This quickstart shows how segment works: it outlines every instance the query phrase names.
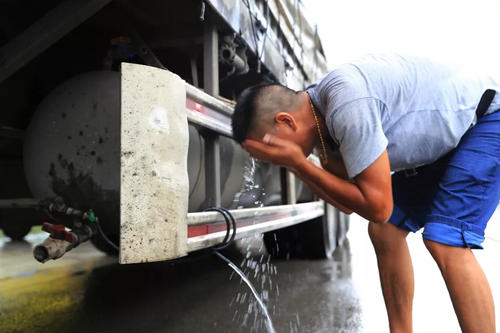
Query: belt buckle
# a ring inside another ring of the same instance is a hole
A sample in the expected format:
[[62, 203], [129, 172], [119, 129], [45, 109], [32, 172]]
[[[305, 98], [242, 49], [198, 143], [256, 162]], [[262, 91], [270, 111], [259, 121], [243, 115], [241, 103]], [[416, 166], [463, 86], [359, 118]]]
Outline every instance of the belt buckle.
[[416, 168], [413, 168], [409, 169], [405, 169], [404, 171], [404, 175], [407, 177], [412, 177], [417, 175], [418, 173], [417, 169]]

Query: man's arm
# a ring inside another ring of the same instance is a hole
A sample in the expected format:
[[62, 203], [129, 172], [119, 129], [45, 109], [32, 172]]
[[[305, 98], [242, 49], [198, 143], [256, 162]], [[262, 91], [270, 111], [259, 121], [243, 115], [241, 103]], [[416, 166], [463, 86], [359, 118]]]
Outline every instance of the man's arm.
[[339, 204], [344, 207], [357, 213], [370, 221], [384, 223], [390, 216], [393, 209], [390, 169], [387, 151], [383, 152], [376, 161], [355, 177], [353, 183], [341, 178], [315, 165], [306, 159], [300, 148], [292, 142], [272, 136], [265, 143], [252, 140], [246, 140], [244, 146], [251, 155], [260, 159], [288, 167], [302, 179], [311, 184], [311, 189], [330, 202]]
[[335, 175], [315, 165], [306, 159], [301, 159], [294, 168], [299, 178], [307, 181], [318, 187], [335, 202], [346, 208], [355, 212], [367, 219], [371, 221], [381, 223], [386, 222], [392, 213], [393, 205], [390, 172], [389, 161], [387, 151], [384, 151], [380, 157], [367, 168], [354, 178], [354, 182], [350, 182]]
[[[302, 176], [292, 169], [291, 171], [301, 180], [317, 195], [321, 198], [334, 206], [346, 214], [351, 214], [352, 211], [331, 198], [322, 188], [318, 186], [310, 180]], [[328, 162], [326, 166], [323, 166], [326, 170], [344, 179], [348, 179], [347, 172], [345, 168], [344, 164], [340, 156], [328, 155]]]
[[326, 201], [340, 210], [344, 213], [347, 214], [351, 214], [353, 211], [340, 204], [329, 196], [322, 188], [318, 186], [310, 180], [294, 172], [295, 175], [300, 179], [317, 195], [322, 199]]

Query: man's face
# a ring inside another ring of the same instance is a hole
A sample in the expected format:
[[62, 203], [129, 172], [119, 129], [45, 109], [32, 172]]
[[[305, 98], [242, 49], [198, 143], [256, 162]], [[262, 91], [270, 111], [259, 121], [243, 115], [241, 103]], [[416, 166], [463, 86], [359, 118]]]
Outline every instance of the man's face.
[[252, 140], [263, 141], [264, 134], [268, 133], [281, 139], [293, 142], [301, 148], [305, 156], [307, 156], [311, 153], [314, 147], [313, 139], [311, 131], [309, 129], [299, 116], [288, 114], [290, 115], [276, 120], [274, 124], [270, 124], [266, 126], [261, 126], [258, 131], [250, 131], [247, 138]]

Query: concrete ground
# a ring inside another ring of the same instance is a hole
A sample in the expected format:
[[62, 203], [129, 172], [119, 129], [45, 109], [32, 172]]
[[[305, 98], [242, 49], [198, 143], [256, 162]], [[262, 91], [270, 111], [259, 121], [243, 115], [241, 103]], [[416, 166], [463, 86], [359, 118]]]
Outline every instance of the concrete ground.
[[[9, 242], [7, 238], [0, 238], [0, 332], [265, 332], [263, 316], [248, 289], [224, 263], [210, 253], [200, 253], [181, 261], [121, 266], [117, 264], [115, 258], [102, 255], [89, 244], [77, 248], [60, 260], [39, 264], [31, 256], [32, 245], [42, 241], [44, 234], [33, 234], [23, 243]], [[386, 314], [379, 284], [374, 253], [367, 235], [367, 222], [353, 215], [347, 242], [336, 252], [333, 260], [306, 261], [302, 260], [287, 261], [271, 260], [265, 252], [260, 238], [244, 240], [238, 244], [240, 251], [232, 250], [225, 253], [238, 265], [244, 269], [267, 304], [277, 332], [388, 332]], [[409, 235], [408, 240], [413, 257], [416, 277], [416, 286], [414, 312], [415, 332], [460, 332], [459, 328], [443, 282], [435, 264], [421, 242], [421, 234]], [[500, 213], [496, 212], [488, 228], [484, 251], [475, 251], [490, 281], [496, 302], [500, 302], [500, 268], [498, 264], [500, 249]]]

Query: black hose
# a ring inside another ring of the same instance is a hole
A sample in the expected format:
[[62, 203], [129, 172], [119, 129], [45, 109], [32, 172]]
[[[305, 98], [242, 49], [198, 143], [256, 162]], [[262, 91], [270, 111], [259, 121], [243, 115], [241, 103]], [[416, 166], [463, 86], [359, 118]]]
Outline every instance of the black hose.
[[222, 242], [222, 244], [224, 244], [229, 240], [230, 234], [230, 229], [231, 227], [230, 222], [227, 216], [225, 210], [224, 212], [223, 208], [215, 207], [209, 207], [204, 210], [205, 211], [214, 211], [218, 212], [224, 217], [226, 224], [226, 234]]
[[[226, 248], [232, 244], [236, 236], [236, 228], [237, 230], [236, 222], [233, 216], [230, 211], [225, 208], [221, 207], [210, 207], [204, 210], [207, 211], [214, 211], [218, 212], [223, 216], [226, 223], [226, 234], [221, 244], [213, 247], [214, 250], [221, 250]], [[231, 225], [233, 230], [231, 236], [229, 236], [231, 232]]]
[[225, 208], [221, 207], [220, 207], [227, 215], [230, 219], [232, 224], [233, 232], [230, 239], [229, 238], [228, 244], [230, 244], [233, 242], [234, 242], [236, 235], [236, 231], [237, 227], [235, 219], [231, 212]]
[[103, 239], [106, 243], [107, 243], [117, 251], [119, 251], [119, 247], [106, 236], [102, 229], [99, 221], [97, 219], [95, 222], [96, 227], [97, 225], [97, 230], [99, 234]]

